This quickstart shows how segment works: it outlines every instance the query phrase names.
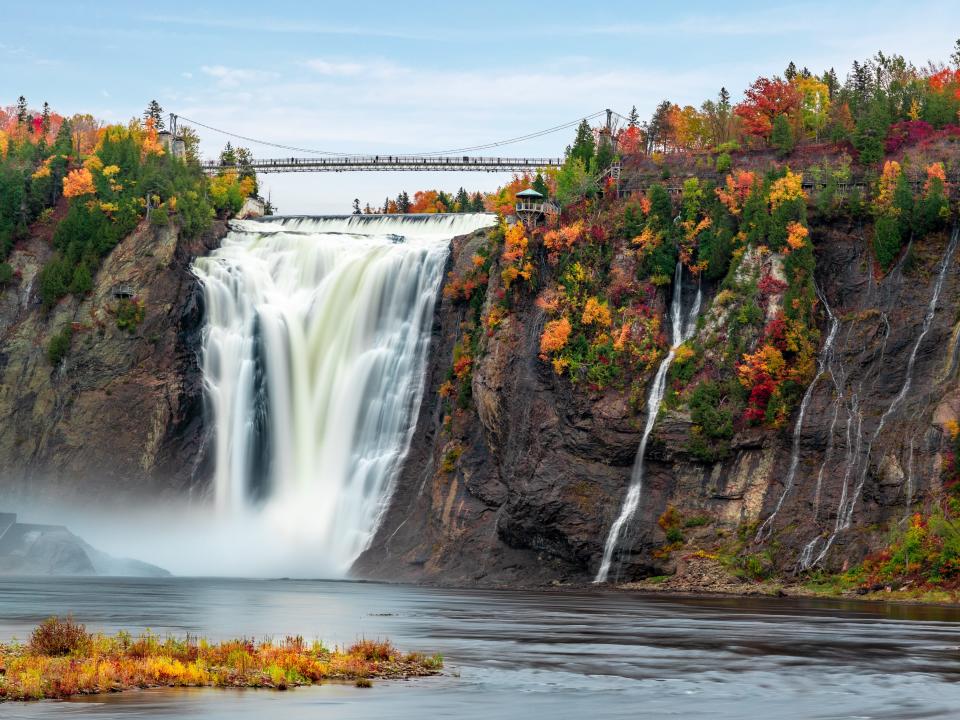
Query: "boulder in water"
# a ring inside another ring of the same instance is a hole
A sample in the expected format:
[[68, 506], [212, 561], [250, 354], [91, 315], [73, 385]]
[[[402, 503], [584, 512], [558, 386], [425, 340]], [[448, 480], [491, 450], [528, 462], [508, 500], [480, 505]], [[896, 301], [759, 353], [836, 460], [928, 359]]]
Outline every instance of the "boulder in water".
[[131, 559], [116, 558], [93, 547], [63, 526], [17, 522], [16, 513], [0, 513], [0, 575], [87, 576], [121, 576], [154, 577], [169, 576], [169, 572], [151, 564]]

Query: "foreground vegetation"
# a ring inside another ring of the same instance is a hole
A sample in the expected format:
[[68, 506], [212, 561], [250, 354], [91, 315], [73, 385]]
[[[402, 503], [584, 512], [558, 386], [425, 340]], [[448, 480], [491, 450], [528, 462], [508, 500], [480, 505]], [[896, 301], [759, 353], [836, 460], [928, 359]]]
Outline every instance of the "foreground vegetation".
[[328, 681], [352, 681], [359, 687], [370, 687], [372, 679], [405, 678], [438, 674], [444, 664], [440, 655], [430, 657], [417, 653], [401, 653], [386, 640], [362, 640], [346, 648], [329, 649], [318, 641], [308, 643], [301, 637], [288, 637], [276, 644], [267, 638], [259, 642], [244, 638], [217, 643], [190, 636], [161, 638], [148, 631], [136, 638], [123, 631], [113, 636], [89, 633], [83, 625], [54, 617], [38, 625], [27, 644], [0, 644], [0, 700], [31, 700], [154, 687], [255, 687], [281, 690]]

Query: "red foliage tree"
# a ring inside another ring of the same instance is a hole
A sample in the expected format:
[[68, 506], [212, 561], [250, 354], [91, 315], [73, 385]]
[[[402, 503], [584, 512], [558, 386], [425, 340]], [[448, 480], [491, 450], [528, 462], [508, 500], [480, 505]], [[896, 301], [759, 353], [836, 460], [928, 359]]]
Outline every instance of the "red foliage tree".
[[934, 132], [934, 128], [927, 122], [920, 120], [909, 120], [895, 123], [890, 126], [885, 144], [886, 153], [894, 152], [905, 146], [911, 146], [926, 138]]
[[734, 108], [734, 113], [742, 119], [746, 132], [757, 137], [769, 140], [775, 118], [780, 115], [789, 115], [797, 111], [801, 102], [801, 95], [794, 84], [777, 78], [771, 79], [760, 76], [745, 92], [745, 100]]

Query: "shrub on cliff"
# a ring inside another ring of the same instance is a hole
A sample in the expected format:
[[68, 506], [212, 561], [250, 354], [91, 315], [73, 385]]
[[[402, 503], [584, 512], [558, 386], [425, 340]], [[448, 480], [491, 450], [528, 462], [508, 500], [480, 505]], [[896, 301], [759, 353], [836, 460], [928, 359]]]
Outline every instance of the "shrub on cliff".
[[73, 333], [72, 326], [68, 324], [52, 337], [48, 346], [47, 357], [51, 365], [55, 367], [59, 365], [69, 351], [72, 340]]

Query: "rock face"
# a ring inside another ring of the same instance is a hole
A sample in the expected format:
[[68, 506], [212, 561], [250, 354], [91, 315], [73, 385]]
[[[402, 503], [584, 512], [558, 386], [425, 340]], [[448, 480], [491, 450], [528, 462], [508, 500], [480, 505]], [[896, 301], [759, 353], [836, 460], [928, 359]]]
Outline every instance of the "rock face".
[[[938, 301], [927, 319], [950, 239], [943, 232], [916, 241], [901, 263], [882, 278], [875, 274], [864, 231], [856, 225], [813, 226], [820, 311], [821, 369], [809, 393], [803, 424], [797, 429], [798, 408], [781, 428], [750, 428], [738, 431], [724, 460], [703, 463], [688, 451], [690, 417], [683, 408], [661, 411], [648, 448], [641, 501], [615, 557], [613, 578], [624, 581], [673, 572], [677, 565], [660, 519], [671, 506], [684, 518], [709, 518], [711, 539], [741, 537], [738, 551], [782, 574], [814, 564], [836, 570], [884, 544], [887, 526], [937, 498], [950, 443], [945, 428], [960, 415], [960, 289], [959, 250], [947, 265]], [[590, 581], [598, 569], [605, 539], [625, 497], [645, 418], [648, 377], [631, 378], [631, 390], [594, 391], [557, 374], [538, 354], [545, 316], [529, 292], [517, 294], [512, 312], [484, 337], [473, 360], [468, 403], [453, 412], [440, 394], [450, 377], [454, 347], [462, 341], [471, 307], [445, 297], [437, 305], [424, 395], [410, 448], [373, 542], [354, 567], [357, 576], [422, 582], [505, 584]], [[213, 247], [226, 230], [222, 223], [202, 239], [186, 240], [175, 228], [142, 225], [106, 257], [87, 298], [66, 298], [48, 312], [40, 305], [37, 275], [52, 250], [42, 232], [12, 252], [15, 282], [0, 293], [0, 486], [4, 499], [102, 503], [204, 494], [209, 476], [199, 364], [202, 292], [189, 270], [193, 258]], [[144, 304], [144, 320], [132, 332], [117, 327], [115, 290], [127, 286]], [[482, 233], [454, 239], [448, 269], [462, 275], [485, 240]], [[75, 328], [68, 353], [55, 368], [46, 356], [50, 338], [67, 326]], [[53, 536], [37, 549], [65, 563], [89, 563]], [[488, 301], [501, 289], [499, 270], [489, 272]], [[709, 313], [716, 288], [704, 286], [704, 313]], [[627, 258], [614, 257], [624, 275], [634, 275]], [[704, 333], [723, 321], [719, 312], [704, 322]], [[832, 326], [835, 330], [830, 354], [822, 352]]]
[[[195, 256], [211, 249], [226, 230], [220, 222], [204, 237], [194, 240], [183, 239], [174, 226], [154, 227], [144, 222], [103, 260], [91, 293], [81, 300], [69, 296], [47, 312], [40, 304], [38, 272], [53, 251], [43, 232], [16, 247], [9, 260], [17, 275], [13, 286], [0, 292], [0, 431], [0, 475], [5, 498], [68, 501], [75, 497], [91, 503], [126, 500], [134, 496], [180, 495], [202, 489], [206, 472], [203, 466], [202, 381], [197, 359], [202, 319], [201, 292], [188, 267]], [[132, 293], [144, 306], [144, 320], [130, 332], [117, 326], [118, 291]], [[67, 326], [74, 329], [68, 353], [55, 368], [46, 354], [51, 338]]]
[[[742, 553], [761, 557], [783, 574], [815, 562], [834, 570], [883, 545], [887, 526], [930, 501], [938, 493], [947, 437], [942, 427], [960, 413], [958, 310], [960, 306], [960, 268], [955, 254], [945, 271], [942, 290], [925, 335], [918, 345], [949, 239], [943, 232], [916, 242], [904, 262], [880, 280], [875, 276], [863, 229], [854, 225], [813, 227], [817, 259], [816, 283], [837, 322], [832, 355], [812, 387], [803, 424], [796, 435], [797, 468], [787, 488], [798, 410], [781, 429], [750, 428], [735, 435], [730, 456], [716, 463], [701, 462], [687, 453], [689, 418], [682, 412], [662, 412], [650, 441], [641, 504], [621, 546], [611, 579], [626, 581], [674, 570], [676, 561], [660, 551], [668, 543], [657, 519], [672, 505], [685, 517], [708, 516], [718, 537], [743, 535]], [[447, 376], [452, 350], [461, 333], [464, 309], [444, 297], [436, 317], [426, 391], [412, 447], [375, 540], [354, 568], [358, 576], [422, 582], [508, 584], [592, 580], [598, 568], [606, 536], [626, 494], [646, 409], [636, 412], [623, 392], [591, 392], [555, 375], [549, 364], [538, 359], [538, 342], [545, 316], [528, 297], [489, 338], [473, 372], [473, 409], [457, 412], [445, 430], [438, 393]], [[478, 238], [455, 240], [450, 268], [459, 273], [476, 250]], [[821, 302], [821, 348], [832, 322]], [[453, 445], [459, 455], [454, 467], [448, 462]], [[706, 288], [705, 312], [714, 289]]]

